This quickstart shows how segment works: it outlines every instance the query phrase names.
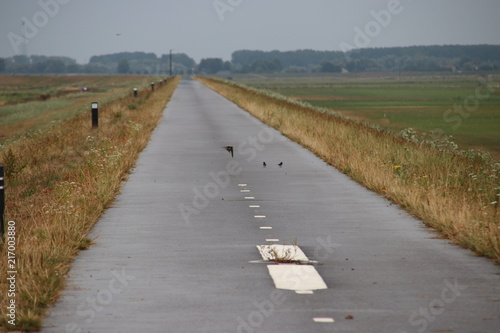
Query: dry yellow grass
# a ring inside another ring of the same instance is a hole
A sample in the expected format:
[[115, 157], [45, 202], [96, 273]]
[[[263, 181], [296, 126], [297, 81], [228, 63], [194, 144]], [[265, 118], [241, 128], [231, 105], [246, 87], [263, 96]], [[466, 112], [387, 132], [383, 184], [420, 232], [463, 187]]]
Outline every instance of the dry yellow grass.
[[327, 162], [363, 185], [395, 202], [457, 244], [500, 262], [500, 222], [498, 213], [500, 186], [500, 164], [483, 154], [450, 150], [440, 150], [352, 121], [309, 107], [273, 97], [236, 84], [212, 79], [198, 77], [201, 82], [234, 102], [265, 123], [275, 128], [285, 135], [313, 152]]
[[[62, 288], [72, 260], [79, 250], [87, 248], [92, 242], [86, 237], [89, 231], [119, 190], [121, 183], [126, 177], [128, 170], [133, 166], [138, 155], [148, 142], [151, 133], [160, 120], [163, 110], [180, 78], [172, 78], [153, 93], [147, 89], [141, 91], [139, 97], [126, 96], [100, 106], [99, 128], [91, 130], [90, 113], [82, 114], [55, 125], [41, 133], [29, 135], [8, 145], [0, 157], [0, 164], [4, 164], [6, 169], [6, 206], [5, 219], [15, 221], [17, 245], [15, 250], [16, 292], [14, 297], [6, 297], [9, 287], [7, 276], [7, 253], [5, 244], [1, 244], [0, 279], [0, 330], [35, 330], [39, 328], [46, 309], [57, 297]], [[7, 301], [15, 299], [16, 313], [15, 326], [9, 324]]]

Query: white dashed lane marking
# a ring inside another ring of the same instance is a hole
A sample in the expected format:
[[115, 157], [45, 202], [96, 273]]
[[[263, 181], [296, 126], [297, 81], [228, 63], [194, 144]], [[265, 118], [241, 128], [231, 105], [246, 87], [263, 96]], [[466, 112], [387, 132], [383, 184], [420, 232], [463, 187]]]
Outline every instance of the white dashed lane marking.
[[314, 323], [315, 322], [322, 323], [333, 323], [334, 321], [334, 319], [330, 317], [317, 317], [313, 318]]
[[[327, 289], [327, 286], [315, 268], [311, 265], [283, 264], [276, 264], [274, 265], [267, 265], [269, 272], [277, 289], [293, 290], [298, 294], [305, 295], [310, 294], [314, 294], [314, 290]], [[308, 262], [310, 260], [299, 247], [294, 245], [287, 245], [272, 244], [268, 245], [256, 245], [264, 261], [275, 261], [275, 259], [283, 259], [286, 261]], [[335, 319], [328, 317], [314, 317], [313, 321], [319, 323], [333, 323]], [[264, 230], [272, 230], [272, 226], [260, 226], [259, 229]], [[268, 238], [265, 242], [279, 242], [279, 239]], [[265, 215], [254, 215], [254, 218], [259, 219], [267, 218]], [[249, 205], [249, 208], [260, 208], [260, 205]], [[256, 198], [248, 196], [243, 198], [249, 201]], [[245, 193], [251, 192], [247, 189], [241, 189], [240, 192]], [[241, 187], [246, 187], [248, 184], [237, 184]]]

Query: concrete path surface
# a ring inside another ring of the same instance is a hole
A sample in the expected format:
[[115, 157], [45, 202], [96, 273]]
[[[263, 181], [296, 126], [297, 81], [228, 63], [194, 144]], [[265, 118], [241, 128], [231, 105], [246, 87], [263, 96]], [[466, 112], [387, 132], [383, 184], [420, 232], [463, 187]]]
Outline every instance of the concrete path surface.
[[[163, 118], [114, 204], [97, 223], [90, 236], [97, 243], [88, 250], [81, 252], [73, 264], [67, 287], [45, 320], [42, 332], [245, 332], [301, 332], [408, 332], [500, 332], [500, 268], [487, 260], [438, 238], [420, 222], [383, 198], [363, 188], [307, 151], [264, 125], [219, 95], [193, 80], [183, 79], [165, 111]], [[276, 264], [267, 259], [289, 259], [292, 263]], [[234, 158], [228, 150], [224, 146], [233, 146]]]

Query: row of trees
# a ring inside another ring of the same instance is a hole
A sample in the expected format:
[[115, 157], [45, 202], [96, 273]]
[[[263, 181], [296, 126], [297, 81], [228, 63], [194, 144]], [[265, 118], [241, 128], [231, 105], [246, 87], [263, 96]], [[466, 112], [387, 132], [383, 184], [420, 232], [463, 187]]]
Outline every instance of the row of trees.
[[94, 56], [90, 58], [89, 64], [97, 65], [105, 67], [108, 72], [115, 72], [122, 74], [151, 74], [155, 73], [166, 74], [170, 74], [170, 60], [172, 59], [172, 73], [183, 74], [189, 74], [193, 72], [197, 65], [193, 59], [183, 53], [172, 54], [172, 58], [170, 59], [170, 54], [164, 54], [158, 57], [154, 53], [134, 52], [122, 52], [106, 55]]
[[[96, 74], [113, 74], [117, 73], [124, 74], [169, 74], [170, 70], [170, 55], [164, 55], [157, 57], [154, 53], [136, 52], [124, 52], [118, 53], [91, 57], [89, 63], [84, 65], [78, 64], [74, 59], [66, 57], [44, 56], [31, 55], [33, 56], [18, 55], [8, 58], [0, 58], [0, 73], [39, 74], [56, 74], [73, 73]], [[196, 65], [195, 61], [182, 52], [177, 54], [172, 54], [172, 69], [173, 73], [182, 74], [187, 74], [192, 73]]]
[[231, 61], [224, 61], [220, 58], [205, 58], [197, 65], [195, 61], [184, 53], [172, 54], [172, 64], [170, 64], [170, 54], [164, 54], [158, 57], [154, 53], [136, 52], [124, 52], [91, 57], [89, 63], [84, 65], [77, 64], [75, 60], [67, 57], [25, 56], [19, 55], [4, 59], [0, 58], [0, 73], [59, 73], [154, 74], [169, 74], [171, 68], [174, 74], [186, 74], [199, 73], [214, 74], [222, 72], [257, 73], [288, 72], [323, 72], [332, 73], [345, 71], [354, 72], [387, 71], [462, 71], [485, 70], [500, 70], [500, 46], [492, 45], [446, 45], [444, 46], [423, 46], [357, 49], [349, 52], [304, 50], [288, 51], [272, 51], [240, 50], [232, 53]]
[[78, 71], [80, 66], [76, 62], [76, 60], [66, 57], [58, 57], [36, 56], [36, 55], [29, 57], [22, 55], [17, 55], [10, 58], [0, 58], [0, 72], [15, 73], [65, 73], [69, 71]]
[[[237, 51], [232, 54], [233, 71], [242, 72], [274, 72], [278, 71], [313, 72], [334, 72], [347, 71], [354, 72], [377, 71], [439, 71], [500, 70], [500, 46], [494, 45], [445, 45], [443, 46], [422, 46], [356, 49], [348, 52], [331, 51], [300, 50], [283, 52], [275, 50], [267, 52], [263, 51], [243, 50]], [[262, 62], [279, 64], [282, 66], [261, 66]]]
[[198, 67], [198, 71], [201, 72], [209, 74], [215, 74], [223, 71], [230, 72], [232, 71], [232, 67], [231, 63], [227, 61], [225, 62], [220, 58], [206, 58], [201, 60], [199, 65]]

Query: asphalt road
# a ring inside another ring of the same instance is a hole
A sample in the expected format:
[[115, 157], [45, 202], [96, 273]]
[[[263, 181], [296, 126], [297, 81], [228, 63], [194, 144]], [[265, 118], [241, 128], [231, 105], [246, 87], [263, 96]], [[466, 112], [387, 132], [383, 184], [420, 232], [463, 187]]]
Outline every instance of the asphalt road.
[[[420, 222], [383, 198], [363, 188], [301, 147], [267, 127], [222, 97], [195, 81], [184, 79], [176, 90], [160, 124], [114, 204], [96, 225], [91, 235], [97, 242], [88, 250], [82, 252], [74, 262], [67, 287], [45, 321], [43, 332], [273, 332], [395, 332], [498, 332], [500, 325], [500, 269], [489, 261], [438, 238]], [[284, 257], [300, 257], [306, 264], [276, 264], [266, 261], [266, 253]], [[234, 146], [234, 157], [222, 147]], [[287, 250], [280, 249], [279, 245], [293, 245]]]

